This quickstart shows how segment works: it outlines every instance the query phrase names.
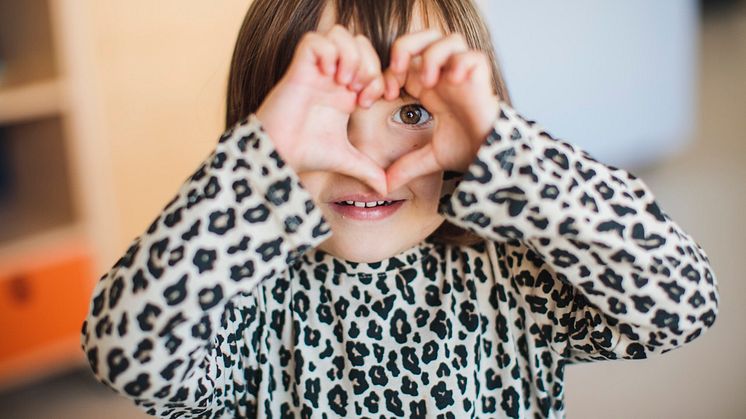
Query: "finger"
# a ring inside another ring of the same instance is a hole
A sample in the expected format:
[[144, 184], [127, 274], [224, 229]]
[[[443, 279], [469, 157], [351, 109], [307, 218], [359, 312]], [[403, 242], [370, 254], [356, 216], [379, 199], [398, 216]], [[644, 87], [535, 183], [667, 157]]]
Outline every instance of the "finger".
[[364, 88], [359, 97], [359, 103], [361, 107], [368, 108], [377, 100], [383, 95], [385, 89], [383, 76], [379, 76], [370, 83]]
[[313, 62], [315, 66], [320, 64], [322, 73], [332, 77], [336, 71], [336, 64], [338, 57], [338, 51], [334, 44], [323, 36], [315, 32], [307, 32], [300, 41], [296, 51], [299, 54], [303, 54], [300, 61], [304, 61]]
[[373, 188], [377, 192], [384, 196], [388, 194], [386, 186], [387, 184], [386, 172], [374, 161], [368, 156], [350, 144], [348, 144], [349, 147], [345, 155], [346, 157], [334, 171], [362, 180]]
[[469, 50], [463, 35], [457, 33], [453, 33], [444, 38], [434, 42], [426, 48], [426, 50], [421, 54], [422, 58], [422, 66], [420, 79], [424, 87], [432, 87], [437, 83], [441, 73], [441, 68], [445, 66], [449, 59], [454, 54], [467, 51]]
[[470, 51], [454, 54], [449, 60], [445, 76], [450, 83], [457, 84], [462, 83], [471, 72], [479, 68], [487, 65], [484, 55], [477, 51]]
[[398, 81], [396, 77], [390, 69], [386, 69], [383, 74], [385, 89], [384, 97], [386, 101], [390, 101], [396, 99], [400, 96], [400, 86]]
[[422, 56], [419, 55], [412, 58], [410, 62], [410, 66], [406, 74], [403, 86], [404, 90], [412, 96], [420, 99], [423, 88], [424, 88], [421, 81], [420, 76], [423, 64], [422, 60]]
[[404, 155], [394, 162], [386, 171], [389, 191], [393, 191], [418, 177], [442, 170], [435, 157], [431, 142], [423, 147]]
[[336, 23], [327, 33], [327, 37], [336, 45], [339, 50], [339, 58], [336, 81], [338, 83], [346, 86], [351, 82], [357, 71], [360, 63], [360, 54], [358, 51], [357, 45], [353, 37], [346, 28]]
[[391, 73], [395, 79], [397, 87], [396, 92], [397, 90], [396, 97], [401, 96], [401, 90], [404, 89], [411, 95], [418, 98], [422, 88], [419, 79], [419, 74], [421, 70], [422, 62], [422, 57], [418, 55], [413, 57], [409, 60], [408, 67], [406, 71], [402, 73]]
[[395, 40], [391, 48], [391, 52], [390, 67], [394, 73], [404, 73], [409, 66], [409, 62], [413, 56], [420, 54], [425, 48], [433, 42], [443, 37], [441, 33], [434, 29], [415, 32], [403, 35]]
[[357, 35], [354, 37], [360, 56], [360, 63], [356, 74], [351, 84], [352, 90], [359, 91], [363, 89], [372, 81], [381, 74], [381, 64], [377, 53], [367, 37], [363, 35]]

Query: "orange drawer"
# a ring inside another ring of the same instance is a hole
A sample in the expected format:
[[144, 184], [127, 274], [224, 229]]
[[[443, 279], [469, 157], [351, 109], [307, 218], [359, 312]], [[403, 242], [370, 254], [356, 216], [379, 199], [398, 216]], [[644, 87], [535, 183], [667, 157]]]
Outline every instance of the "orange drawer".
[[81, 326], [86, 313], [94, 281], [92, 279], [92, 262], [89, 254], [82, 252], [74, 252], [47, 264], [26, 269], [3, 273], [0, 277], [0, 333], [2, 340], [0, 347], [0, 364], [22, 355], [42, 349], [47, 345], [79, 335]]

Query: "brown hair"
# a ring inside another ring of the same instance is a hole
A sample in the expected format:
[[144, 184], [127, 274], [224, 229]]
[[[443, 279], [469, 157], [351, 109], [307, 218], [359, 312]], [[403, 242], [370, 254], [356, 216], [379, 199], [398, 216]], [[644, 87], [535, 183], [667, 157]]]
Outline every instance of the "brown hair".
[[[510, 97], [499, 67], [489, 31], [479, 10], [471, 0], [253, 0], [240, 29], [234, 50], [228, 79], [227, 94], [226, 129], [256, 111], [273, 86], [282, 78], [292, 59], [295, 49], [304, 33], [317, 30], [324, 7], [330, 1], [336, 11], [336, 22], [348, 28], [353, 24], [356, 32], [369, 38], [379, 57], [384, 70], [388, 66], [390, 48], [394, 40], [408, 31], [415, 6], [419, 6], [426, 27], [431, 27], [430, 12], [436, 16], [445, 33], [461, 33], [470, 48], [484, 52], [492, 64], [492, 88], [502, 101], [510, 104]], [[446, 220], [429, 237], [437, 241], [468, 245], [480, 242], [485, 239]]]

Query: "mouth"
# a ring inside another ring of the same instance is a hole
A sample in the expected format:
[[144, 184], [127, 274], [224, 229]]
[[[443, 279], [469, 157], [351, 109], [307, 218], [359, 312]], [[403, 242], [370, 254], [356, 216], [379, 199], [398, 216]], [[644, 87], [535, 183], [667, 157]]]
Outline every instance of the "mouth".
[[330, 206], [338, 213], [343, 216], [358, 220], [371, 221], [380, 220], [388, 217], [392, 215], [401, 208], [406, 200], [394, 200], [390, 201], [370, 201], [366, 202], [360, 201], [342, 201], [330, 203]]

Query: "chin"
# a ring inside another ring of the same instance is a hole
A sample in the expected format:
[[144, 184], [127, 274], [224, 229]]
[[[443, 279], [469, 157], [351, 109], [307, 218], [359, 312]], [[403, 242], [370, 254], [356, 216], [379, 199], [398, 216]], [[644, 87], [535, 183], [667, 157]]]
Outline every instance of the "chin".
[[350, 243], [340, 243], [339, 240], [333, 242], [333, 238], [331, 238], [318, 247], [320, 249], [336, 257], [349, 261], [359, 263], [372, 263], [381, 261], [397, 253], [397, 248], [389, 246], [385, 247], [374, 246], [360, 246], [360, 240], [350, 240]]

